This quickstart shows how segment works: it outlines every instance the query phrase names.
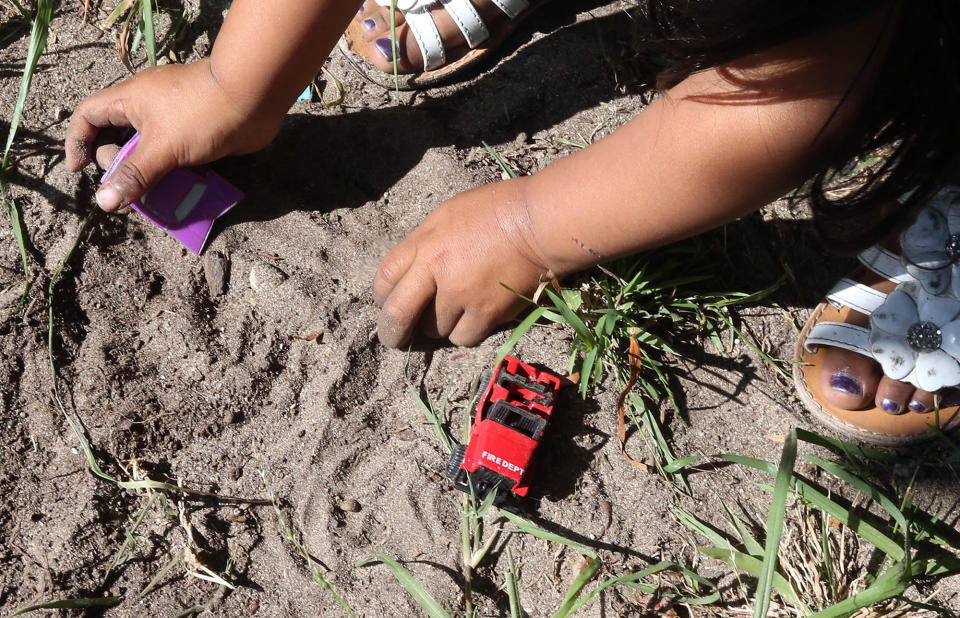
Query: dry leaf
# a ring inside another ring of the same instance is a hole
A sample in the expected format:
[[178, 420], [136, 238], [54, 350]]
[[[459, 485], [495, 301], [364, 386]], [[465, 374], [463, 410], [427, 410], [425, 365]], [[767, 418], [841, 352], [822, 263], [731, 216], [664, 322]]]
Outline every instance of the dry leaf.
[[535, 292], [532, 297], [534, 304], [539, 304], [539, 299], [547, 285], [551, 284], [549, 280], [541, 280]]
[[316, 331], [312, 331], [304, 335], [295, 335], [294, 339], [305, 341], [314, 341], [320, 337], [320, 333]]
[[639, 342], [631, 335], [628, 355], [630, 370], [630, 375], [627, 383], [618, 398], [617, 408], [618, 418], [618, 438], [622, 456], [638, 467], [645, 471], [649, 471], [649, 466], [642, 462], [635, 460], [625, 453], [625, 447], [626, 433], [625, 410], [625, 401], [627, 396], [634, 386], [642, 369], [642, 360]]

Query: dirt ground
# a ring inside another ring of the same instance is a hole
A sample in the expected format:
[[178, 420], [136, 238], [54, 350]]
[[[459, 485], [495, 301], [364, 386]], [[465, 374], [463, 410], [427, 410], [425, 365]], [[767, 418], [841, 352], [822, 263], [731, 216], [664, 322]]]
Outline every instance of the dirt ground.
[[[356, 560], [379, 553], [399, 557], [446, 609], [461, 609], [458, 498], [442, 476], [446, 458], [403, 375], [434, 400], [466, 401], [473, 379], [492, 362], [509, 331], [501, 331], [474, 349], [418, 341], [410, 353], [383, 349], [375, 336], [376, 311], [369, 286], [379, 258], [431, 210], [457, 192], [501, 178], [501, 171], [480, 146], [486, 140], [522, 173], [532, 172], [573, 150], [563, 140], [596, 140], [630, 119], [645, 103], [640, 87], [619, 88], [627, 77], [608, 61], [632, 36], [625, 3], [556, 0], [512, 37], [499, 64], [464, 84], [393, 101], [392, 94], [362, 79], [337, 52], [326, 66], [345, 86], [344, 104], [325, 110], [318, 101], [296, 103], [278, 140], [263, 152], [218, 164], [217, 169], [248, 195], [219, 225], [208, 250], [227, 258], [226, 292], [212, 295], [202, 261], [139, 216], [99, 218], [57, 287], [55, 353], [68, 412], [80, 418], [103, 468], [125, 478], [132, 456], [150, 476], [225, 496], [264, 497], [259, 459], [286, 516], [329, 580], [362, 616], [414, 616], [417, 607], [384, 566], [354, 567]], [[37, 602], [73, 597], [125, 595], [109, 616], [171, 616], [214, 597], [216, 585], [187, 576], [181, 563], [148, 596], [136, 596], [185, 543], [177, 521], [154, 507], [142, 522], [130, 559], [107, 573], [127, 526], [148, 498], [92, 476], [75, 437], [52, 399], [42, 288], [67, 251], [91, 202], [97, 172], [73, 175], [64, 168], [61, 142], [69, 112], [86, 96], [127, 76], [111, 38], [81, 19], [82, 2], [58, 4], [48, 52], [42, 57], [16, 145], [12, 192], [30, 231], [35, 285], [26, 311], [0, 323], [0, 614]], [[605, 574], [620, 574], [679, 556], [709, 577], [730, 573], [725, 565], [695, 558], [696, 539], [670, 516], [674, 497], [662, 478], [621, 459], [616, 440], [615, 387], [608, 383], [584, 401], [567, 392], [541, 455], [537, 494], [527, 514], [543, 526], [599, 548]], [[727, 451], [775, 460], [780, 446], [764, 437], [811, 425], [786, 384], [744, 346], [726, 360], [697, 344], [673, 366], [683, 393], [681, 411], [665, 410], [677, 454]], [[238, 587], [213, 605], [215, 615], [301, 616], [343, 614], [284, 537], [272, 507], [189, 497], [185, 508], [216, 571], [233, 558], [230, 580]], [[746, 327], [772, 353], [789, 357], [796, 326], [848, 262], [827, 257], [814, 240], [805, 216], [780, 206], [728, 228], [728, 289], [755, 290], [776, 281], [787, 263], [802, 282], [788, 281], [768, 304], [746, 311]], [[531, 617], [556, 609], [572, 577], [577, 554], [529, 537], [508, 536], [519, 567], [521, 600]], [[737, 503], [754, 521], [763, 522], [769, 498], [743, 472], [729, 471], [692, 476], [695, 499], [683, 498], [684, 507], [722, 527], [717, 492]], [[0, 129], [7, 134], [29, 32], [7, 14], [0, 30]], [[507, 555], [500, 544], [473, 582], [480, 615], [501, 615], [508, 608], [503, 583]], [[517, 356], [565, 372], [570, 339], [564, 330], [537, 328], [518, 345]], [[180, 48], [181, 61], [207, 51], [224, 7], [202, 0]], [[19, 257], [9, 225], [0, 225], [0, 307], [14, 305], [22, 284]], [[583, 611], [588, 616], [643, 615], [631, 593], [605, 593]], [[947, 479], [919, 479], [921, 503], [952, 510], [958, 488]], [[933, 600], [957, 608], [955, 581], [941, 582]], [[631, 437], [634, 456], [644, 457], [648, 449], [638, 434]], [[321, 85], [328, 100], [336, 91], [329, 77]]]

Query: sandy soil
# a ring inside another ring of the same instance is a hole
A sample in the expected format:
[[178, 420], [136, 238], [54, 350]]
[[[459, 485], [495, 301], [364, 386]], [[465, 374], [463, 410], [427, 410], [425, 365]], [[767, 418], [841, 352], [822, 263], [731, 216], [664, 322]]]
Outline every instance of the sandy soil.
[[[416, 607], [384, 566], [355, 568], [357, 559], [379, 553], [400, 557], [445, 608], [461, 609], [458, 510], [442, 474], [446, 458], [404, 378], [405, 365], [414, 384], [434, 400], [465, 401], [475, 376], [492, 362], [506, 331], [471, 350], [419, 342], [410, 353], [382, 349], [374, 333], [376, 310], [368, 287], [379, 258], [433, 208], [459, 191], [500, 178], [500, 171], [480, 146], [485, 139], [521, 172], [532, 172], [571, 151], [561, 140], [596, 140], [623, 123], [644, 106], [640, 89], [618, 87], [623, 78], [603, 57], [631, 38], [625, 3], [556, 1], [514, 36], [500, 65], [463, 85], [393, 101], [391, 94], [361, 79], [336, 53], [327, 66], [346, 86], [344, 104], [325, 111], [318, 102], [296, 104], [280, 137], [266, 151], [217, 166], [248, 196], [223, 222], [209, 248], [227, 259], [226, 292], [212, 295], [200, 260], [138, 216], [99, 218], [56, 290], [56, 355], [68, 410], [81, 420], [103, 468], [125, 478], [133, 456], [151, 476], [222, 495], [264, 497], [257, 455], [288, 519], [332, 583], [362, 616], [413, 616]], [[136, 595], [185, 543], [177, 520], [154, 507], [141, 525], [130, 559], [107, 574], [126, 527], [148, 498], [95, 478], [51, 395], [42, 289], [71, 244], [83, 214], [90, 211], [96, 172], [73, 175], [64, 168], [61, 144], [67, 114], [83, 97], [126, 76], [110, 39], [80, 17], [81, 2], [59, 5], [17, 142], [13, 193], [31, 233], [35, 284], [28, 310], [0, 324], [0, 613], [39, 601], [81, 596], [126, 595], [110, 616], [169, 616], [214, 597], [216, 586], [187, 576], [179, 564], [143, 599]], [[729, 573], [722, 564], [696, 559], [693, 537], [670, 517], [674, 496], [661, 478], [620, 458], [616, 442], [615, 388], [609, 383], [584, 402], [568, 392], [542, 455], [538, 494], [527, 513], [542, 525], [599, 548], [606, 574], [623, 574], [661, 558], [682, 557], [708, 576]], [[797, 423], [809, 425], [788, 388], [745, 347], [726, 360], [692, 344], [673, 372], [684, 393], [682, 410], [665, 409], [677, 453], [729, 451], [774, 460], [780, 448], [763, 436], [781, 434]], [[315, 582], [281, 530], [272, 508], [190, 497], [185, 507], [215, 570], [235, 556], [231, 578], [238, 588], [213, 606], [217, 615], [341, 615], [328, 592]], [[776, 280], [787, 263], [803, 283], [788, 282], [768, 305], [747, 311], [746, 327], [772, 353], [789, 356], [796, 325], [848, 262], [828, 258], [813, 240], [806, 218], [779, 207], [727, 229], [727, 289], [755, 290]], [[557, 607], [575, 568], [576, 554], [516, 534], [508, 539], [519, 562], [522, 604], [532, 617]], [[693, 476], [694, 499], [682, 499], [684, 507], [722, 526], [716, 491], [762, 522], [769, 499], [740, 471]], [[28, 33], [24, 27], [0, 48], [0, 129], [12, 114]], [[565, 371], [570, 340], [563, 330], [536, 329], [517, 347], [519, 357]], [[480, 615], [500, 615], [507, 607], [502, 585], [507, 558], [500, 544], [474, 581]], [[23, 278], [10, 226], [0, 225], [0, 306], [14, 304]], [[207, 50], [223, 7], [203, 0], [180, 48], [185, 60]], [[643, 615], [632, 594], [604, 593], [584, 615]], [[932, 510], [955, 501], [956, 485], [923, 475], [919, 487]], [[634, 435], [630, 449], [641, 458], [648, 448]], [[12, 32], [21, 22], [10, 18], [0, 32]]]

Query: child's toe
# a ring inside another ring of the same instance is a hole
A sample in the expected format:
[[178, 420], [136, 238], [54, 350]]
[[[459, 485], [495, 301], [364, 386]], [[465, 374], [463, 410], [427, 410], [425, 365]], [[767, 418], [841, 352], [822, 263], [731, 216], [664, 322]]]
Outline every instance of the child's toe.
[[934, 409], [935, 405], [935, 394], [918, 389], [916, 389], [907, 405], [907, 409], [913, 412], [922, 413], [928, 412]]
[[881, 375], [879, 365], [867, 357], [838, 348], [830, 348], [825, 355], [820, 376], [822, 391], [829, 403], [842, 409], [855, 410], [872, 407]]
[[878, 408], [890, 414], [901, 414], [906, 412], [914, 396], [915, 388], [910, 384], [894, 380], [887, 377], [882, 377], [876, 390], [875, 403]]

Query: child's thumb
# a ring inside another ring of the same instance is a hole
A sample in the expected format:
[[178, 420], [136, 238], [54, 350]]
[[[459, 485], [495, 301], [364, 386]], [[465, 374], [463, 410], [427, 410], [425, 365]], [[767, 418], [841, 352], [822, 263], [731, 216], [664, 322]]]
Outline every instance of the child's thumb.
[[105, 180], [97, 192], [95, 197], [98, 204], [104, 211], [111, 212], [126, 206], [142, 197], [161, 178], [176, 167], [176, 162], [173, 157], [159, 148], [151, 148], [146, 140], [141, 139], [136, 149]]

